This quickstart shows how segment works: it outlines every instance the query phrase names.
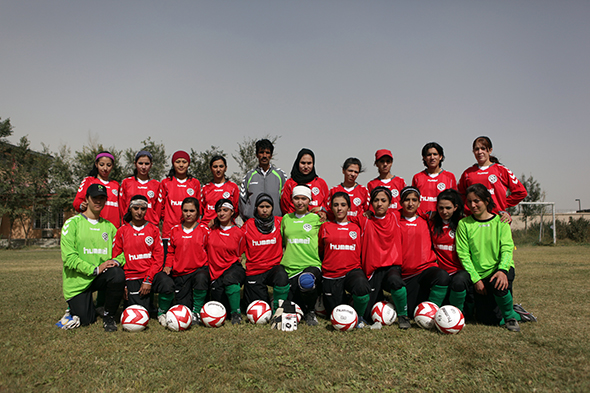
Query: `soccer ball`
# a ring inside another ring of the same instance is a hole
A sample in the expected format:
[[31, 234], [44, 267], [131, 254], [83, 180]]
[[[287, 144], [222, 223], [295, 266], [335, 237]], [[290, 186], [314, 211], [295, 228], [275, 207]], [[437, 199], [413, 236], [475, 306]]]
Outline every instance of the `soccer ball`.
[[394, 323], [397, 317], [397, 314], [393, 305], [393, 304], [383, 301], [381, 302], [377, 302], [372, 308], [371, 312], [371, 316], [374, 322], [379, 322], [385, 325], [390, 325]]
[[226, 318], [227, 313], [225, 308], [222, 303], [215, 301], [208, 301], [203, 307], [200, 312], [201, 321], [205, 326], [212, 327], [220, 327], [224, 322]]
[[464, 317], [462, 313], [456, 306], [447, 305], [442, 307], [436, 312], [435, 317], [435, 322], [436, 326], [440, 332], [447, 334], [455, 334], [461, 331], [465, 324]]
[[436, 313], [439, 309], [438, 305], [428, 301], [420, 303], [415, 309], [414, 314], [414, 319], [417, 324], [421, 327], [426, 329], [430, 329], [434, 328], [435, 324], [434, 318]]
[[303, 316], [303, 312], [301, 308], [295, 303], [294, 302], [295, 306], [297, 319], [298, 324], [300, 322]]
[[269, 321], [272, 316], [272, 310], [270, 306], [265, 301], [261, 300], [256, 300], [251, 303], [247, 308], [246, 314], [251, 323], [258, 324], [265, 324]]
[[323, 300], [323, 295], [319, 295], [315, 305], [315, 311], [317, 315], [324, 318], [328, 318], [328, 316]]
[[358, 316], [355, 310], [351, 306], [342, 304], [334, 308], [331, 315], [331, 322], [333, 326], [336, 330], [345, 331], [349, 331], [355, 328], [358, 323]]
[[121, 316], [121, 325], [124, 330], [131, 332], [136, 332], [144, 330], [147, 326], [149, 321], [149, 314], [146, 308], [142, 306], [138, 305], [131, 305], [124, 310]]
[[183, 331], [191, 327], [192, 319], [192, 314], [188, 307], [179, 304], [170, 308], [166, 314], [166, 320], [167, 326], [170, 330], [177, 331]]

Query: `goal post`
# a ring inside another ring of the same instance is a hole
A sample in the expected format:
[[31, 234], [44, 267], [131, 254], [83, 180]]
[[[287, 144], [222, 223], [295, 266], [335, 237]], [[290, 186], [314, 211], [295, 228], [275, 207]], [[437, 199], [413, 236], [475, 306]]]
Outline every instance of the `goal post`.
[[[553, 240], [554, 245], [555, 243], [556, 245], [556, 225], [555, 206], [555, 202], [520, 202], [519, 205], [540, 205], [544, 207], [544, 206], [551, 205], [552, 217]], [[540, 225], [539, 242], [543, 241], [542, 240], [543, 226], [543, 214], [541, 211], [540, 218]]]

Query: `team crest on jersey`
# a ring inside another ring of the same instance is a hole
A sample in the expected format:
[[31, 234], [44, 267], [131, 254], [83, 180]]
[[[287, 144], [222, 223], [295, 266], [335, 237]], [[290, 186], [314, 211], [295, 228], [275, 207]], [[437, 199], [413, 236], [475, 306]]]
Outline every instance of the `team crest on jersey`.
[[149, 190], [147, 193], [148, 197], [150, 198], [154, 198], [155, 194], [152, 190]]
[[118, 194], [119, 194], [117, 189], [112, 189], [112, 193], [116, 196], [118, 196]]
[[449, 236], [454, 239], [455, 237], [455, 232], [456, 231], [452, 230], [450, 231], [449, 232]]
[[349, 235], [354, 241], [357, 237], [357, 232], [355, 231], [351, 231], [350, 230]]
[[359, 206], [361, 203], [361, 199], [357, 197], [358, 198], [354, 198], [353, 203], [355, 206]]
[[222, 196], [223, 196], [224, 199], [229, 199], [230, 195], [230, 193], [226, 191], [225, 191]]
[[493, 174], [489, 176], [488, 179], [490, 182], [490, 183], [494, 184], [497, 180], [497, 179], [496, 175], [493, 175]]
[[151, 236], [147, 236], [145, 239], [145, 243], [149, 246], [151, 246], [153, 244], [154, 240]]
[[109, 237], [109, 235], [105, 232], [103, 232], [102, 235], [103, 240], [106, 242], [108, 241]]
[[399, 191], [397, 189], [392, 189], [391, 192], [392, 190], [392, 195], [395, 199], [396, 198], [399, 196]]
[[318, 195], [320, 191], [319, 188], [315, 187], [313, 187], [311, 191], [312, 191], [313, 195], [317, 195], [316, 196]]
[[303, 229], [307, 232], [311, 231], [312, 229], [312, 225], [308, 223], [307, 223], [303, 225]]
[[194, 194], [194, 190], [191, 188], [187, 188], [187, 190], [186, 190], [188, 195], [191, 196], [195, 195]]
[[437, 185], [437, 189], [440, 191], [441, 191], [445, 190], [446, 186], [445, 184], [441, 182], [442, 183], [438, 183]]

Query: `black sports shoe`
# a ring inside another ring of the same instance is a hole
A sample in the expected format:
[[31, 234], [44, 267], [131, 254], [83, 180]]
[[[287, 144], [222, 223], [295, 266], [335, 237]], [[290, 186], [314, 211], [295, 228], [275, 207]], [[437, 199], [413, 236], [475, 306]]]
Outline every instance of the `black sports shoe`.
[[235, 312], [231, 314], [231, 321], [232, 325], [241, 324], [242, 320], [242, 317], [240, 313], [239, 312]]
[[307, 313], [304, 318], [308, 326], [317, 326], [319, 323], [316, 316], [315, 311], [311, 311]]
[[520, 327], [516, 319], [514, 318], [510, 318], [505, 321], [505, 326], [509, 331], [516, 332], [520, 332]]
[[521, 322], [537, 322], [537, 318], [531, 313], [526, 311], [522, 305], [520, 304], [514, 304], [513, 307], [514, 311], [520, 315], [521, 317]]
[[410, 319], [406, 316], [399, 316], [398, 319], [398, 324], [400, 329], [407, 329], [411, 328]]
[[105, 332], [113, 332], [117, 331], [117, 326], [114, 317], [110, 315], [106, 315], [103, 319], [103, 325]]

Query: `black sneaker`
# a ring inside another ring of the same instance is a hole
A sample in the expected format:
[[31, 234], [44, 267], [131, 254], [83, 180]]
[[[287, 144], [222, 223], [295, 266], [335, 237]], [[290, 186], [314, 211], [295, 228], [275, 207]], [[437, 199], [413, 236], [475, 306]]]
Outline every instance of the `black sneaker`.
[[311, 311], [307, 313], [304, 318], [308, 326], [317, 326], [319, 323], [316, 316], [315, 311]]
[[400, 329], [407, 329], [411, 328], [410, 319], [406, 316], [399, 316], [398, 319], [398, 324]]
[[193, 313], [192, 316], [191, 326], [198, 326], [202, 325], [202, 323], [201, 318], [199, 313]]
[[241, 313], [237, 312], [235, 312], [231, 314], [231, 321], [232, 325], [241, 324], [242, 320], [242, 318]]
[[117, 331], [117, 327], [114, 316], [108, 315], [103, 318], [103, 325], [105, 332], [113, 332]]
[[526, 311], [522, 305], [520, 304], [514, 304], [513, 307], [514, 311], [519, 314], [521, 318], [521, 322], [537, 322], [537, 318], [531, 313]]
[[515, 332], [520, 332], [520, 327], [516, 319], [514, 318], [509, 318], [511, 319], [507, 319], [505, 323], [505, 327], [510, 331]]

